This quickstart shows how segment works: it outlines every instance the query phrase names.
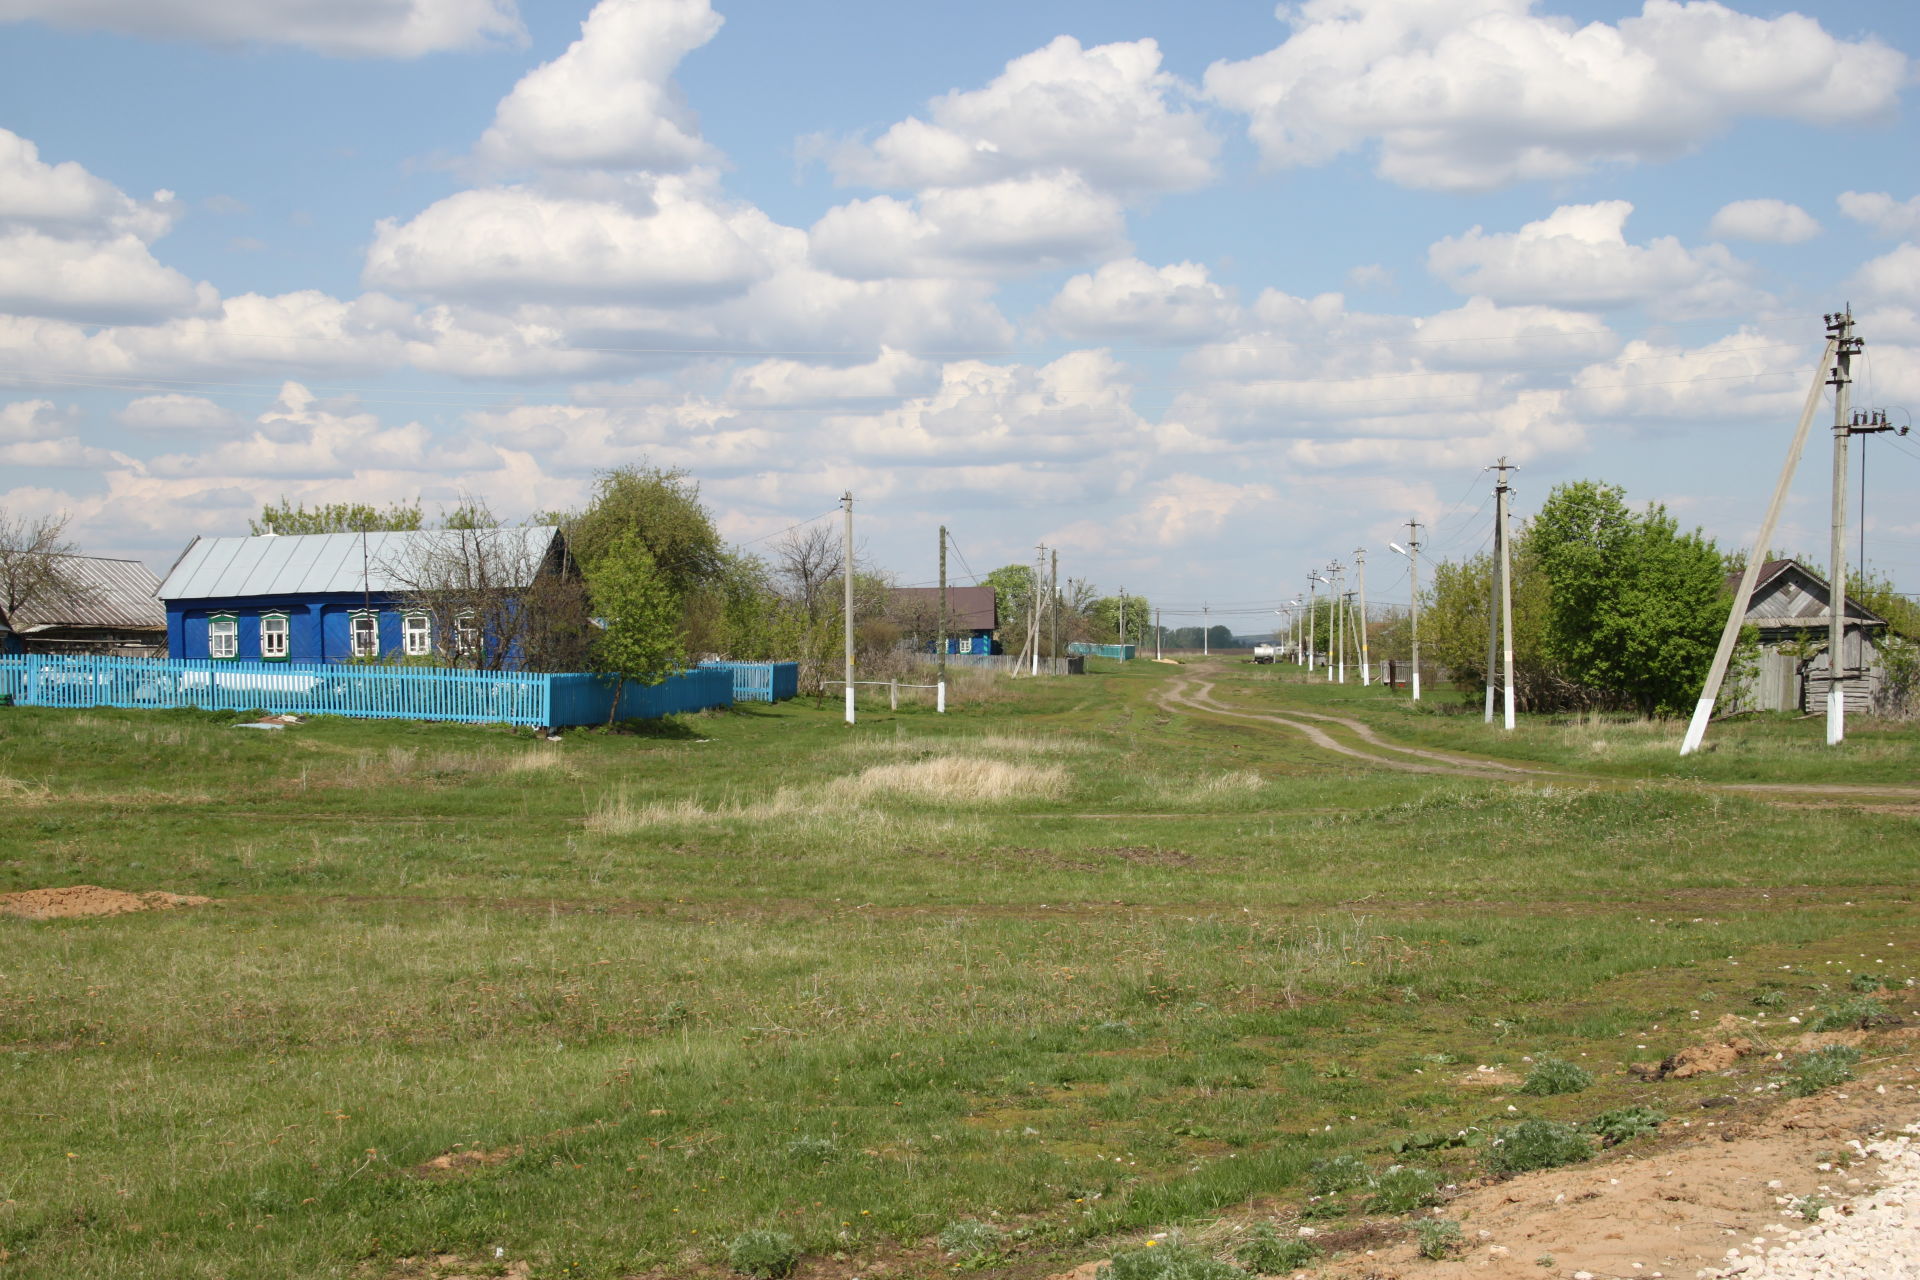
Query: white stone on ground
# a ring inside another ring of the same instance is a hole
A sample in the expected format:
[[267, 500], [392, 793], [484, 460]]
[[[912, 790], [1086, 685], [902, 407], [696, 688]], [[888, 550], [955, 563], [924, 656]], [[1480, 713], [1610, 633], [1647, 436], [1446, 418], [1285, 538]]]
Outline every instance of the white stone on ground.
[[1920, 1280], [1920, 1144], [1913, 1141], [1920, 1128], [1916, 1123], [1902, 1133], [1865, 1145], [1863, 1153], [1881, 1160], [1885, 1183], [1879, 1190], [1821, 1209], [1818, 1220], [1803, 1230], [1787, 1232], [1783, 1240], [1772, 1248], [1747, 1254], [1730, 1249], [1728, 1266], [1699, 1272], [1703, 1280], [1861, 1280]]

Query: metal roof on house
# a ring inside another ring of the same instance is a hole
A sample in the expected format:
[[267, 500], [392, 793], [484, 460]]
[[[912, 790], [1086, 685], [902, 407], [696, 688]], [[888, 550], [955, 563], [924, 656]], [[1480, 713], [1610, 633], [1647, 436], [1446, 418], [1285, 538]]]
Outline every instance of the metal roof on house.
[[[1788, 558], [1767, 561], [1760, 565], [1745, 621], [1765, 628], [1795, 627], [1814, 628], [1830, 625], [1829, 582], [1796, 560]], [[1849, 592], [1844, 617], [1871, 625], [1885, 625], [1886, 620], [1863, 605]], [[1739, 576], [1736, 572], [1727, 576], [1729, 590], [1736, 589]]]
[[184, 552], [156, 593], [161, 600], [367, 592], [388, 594], [408, 589], [407, 567], [459, 548], [461, 538], [484, 537], [500, 568], [528, 581], [501, 581], [503, 588], [525, 587], [545, 563], [559, 530], [552, 526], [528, 526], [475, 531], [438, 530], [198, 538]]
[[45, 593], [23, 603], [10, 618], [1, 619], [17, 633], [24, 634], [47, 628], [86, 627], [165, 630], [165, 612], [154, 596], [160, 581], [148, 566], [139, 561], [77, 556], [62, 556], [62, 575], [76, 588], [73, 592]]
[[[948, 628], [953, 631], [991, 631], [997, 628], [997, 610], [995, 589], [989, 586], [948, 587]], [[929, 617], [938, 609], [940, 588], [936, 587], [896, 588], [890, 592], [893, 608], [902, 612], [925, 610]]]

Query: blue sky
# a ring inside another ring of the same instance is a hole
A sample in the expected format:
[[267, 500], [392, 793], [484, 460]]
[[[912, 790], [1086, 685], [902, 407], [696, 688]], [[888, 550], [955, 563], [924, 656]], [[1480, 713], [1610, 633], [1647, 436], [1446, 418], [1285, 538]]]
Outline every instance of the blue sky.
[[[290, 0], [0, 0], [0, 506], [15, 515], [64, 510], [87, 548], [166, 564], [194, 533], [238, 533], [262, 502], [485, 498], [508, 517], [578, 502], [596, 469], [643, 461], [689, 469], [732, 538], [752, 540], [857, 495], [868, 556], [909, 583], [927, 579], [940, 522], [979, 571], [1057, 545], [1064, 573], [1234, 619], [1300, 592], [1309, 568], [1372, 547], [1375, 598], [1405, 599], [1405, 577], [1384, 543], [1418, 517], [1437, 556], [1472, 554], [1488, 533], [1487, 463], [1514, 458], [1521, 516], [1565, 479], [1606, 479], [1733, 544], [1751, 535], [1809, 379], [1823, 312], [1851, 300], [1868, 346], [1854, 398], [1903, 420], [1920, 401], [1920, 208], [1910, 112], [1920, 18], [1894, 1], [1792, 10], [1664, 0], [1309, 0], [1301, 5], [733, 3], [698, 0], [375, 0], [335, 7]], [[1920, 591], [1920, 437], [1868, 445], [1867, 562]], [[1823, 555], [1828, 462], [1824, 438], [1808, 453], [1778, 545]]]

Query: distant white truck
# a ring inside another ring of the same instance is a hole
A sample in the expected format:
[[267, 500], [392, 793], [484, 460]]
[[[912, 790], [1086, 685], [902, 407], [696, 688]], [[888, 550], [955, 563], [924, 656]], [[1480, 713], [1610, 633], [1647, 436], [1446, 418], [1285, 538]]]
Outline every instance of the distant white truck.
[[1263, 643], [1254, 645], [1253, 652], [1253, 662], [1257, 664], [1270, 664], [1276, 661], [1278, 650], [1276, 645]]

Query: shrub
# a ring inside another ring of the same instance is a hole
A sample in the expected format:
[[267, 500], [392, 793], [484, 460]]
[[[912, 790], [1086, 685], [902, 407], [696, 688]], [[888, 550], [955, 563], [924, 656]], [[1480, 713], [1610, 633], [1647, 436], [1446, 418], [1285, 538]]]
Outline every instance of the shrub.
[[822, 1164], [834, 1158], [838, 1153], [837, 1143], [830, 1137], [803, 1135], [793, 1139], [787, 1144], [786, 1151], [789, 1157], [805, 1163]]
[[1784, 1007], [1788, 1001], [1786, 995], [1783, 991], [1775, 990], [1765, 990], [1752, 997], [1752, 1004], [1760, 1008], [1776, 1009]]
[[1789, 1096], [1798, 1097], [1808, 1096], [1826, 1088], [1851, 1081], [1854, 1077], [1852, 1067], [1861, 1059], [1859, 1051], [1848, 1046], [1830, 1045], [1801, 1055], [1790, 1064], [1785, 1090]]
[[1003, 1240], [1003, 1231], [993, 1224], [974, 1220], [956, 1220], [943, 1228], [938, 1237], [939, 1247], [946, 1253], [968, 1259], [983, 1257], [998, 1252]]
[[759, 1280], [779, 1280], [793, 1271], [801, 1255], [794, 1237], [784, 1232], [773, 1230], [752, 1230], [736, 1236], [728, 1246], [728, 1262], [736, 1271]]
[[1815, 1032], [1854, 1029], [1865, 1029], [1889, 1020], [1888, 1010], [1883, 1002], [1870, 996], [1856, 996], [1830, 1008], [1822, 1009], [1807, 1027]]
[[1456, 1255], [1464, 1246], [1463, 1234], [1459, 1223], [1444, 1219], [1427, 1219], [1417, 1223], [1416, 1230], [1419, 1256], [1431, 1260], [1440, 1260]]
[[1313, 1162], [1308, 1169], [1309, 1180], [1315, 1194], [1330, 1195], [1366, 1185], [1371, 1178], [1365, 1163], [1350, 1154], [1342, 1154], [1326, 1159]]
[[1282, 1237], [1271, 1225], [1262, 1224], [1251, 1230], [1235, 1252], [1235, 1260], [1256, 1274], [1273, 1276], [1306, 1266], [1320, 1255], [1320, 1249], [1307, 1239]]
[[1579, 1092], [1592, 1085], [1594, 1078], [1591, 1073], [1576, 1064], [1560, 1059], [1548, 1057], [1540, 1059], [1529, 1073], [1518, 1093], [1533, 1096], [1548, 1096]]
[[1394, 1214], [1410, 1212], [1437, 1202], [1440, 1176], [1432, 1171], [1415, 1167], [1394, 1165], [1373, 1179], [1372, 1192], [1367, 1205], [1369, 1212]]
[[1667, 1118], [1666, 1113], [1642, 1105], [1613, 1109], [1602, 1113], [1581, 1127], [1588, 1132], [1598, 1135], [1605, 1146], [1611, 1147], [1638, 1137], [1657, 1132], [1659, 1127]]
[[1096, 1270], [1096, 1280], [1245, 1280], [1249, 1273], [1236, 1266], [1217, 1260], [1202, 1251], [1177, 1243], [1155, 1243], [1117, 1251], [1111, 1261]]
[[1880, 975], [1864, 973], [1854, 974], [1849, 984], [1851, 989], [1856, 992], [1870, 994], [1881, 990], [1885, 983]]
[[1490, 1173], [1509, 1174], [1556, 1167], [1589, 1159], [1593, 1152], [1591, 1142], [1572, 1125], [1530, 1117], [1513, 1126], [1501, 1130], [1487, 1152], [1486, 1163]]

